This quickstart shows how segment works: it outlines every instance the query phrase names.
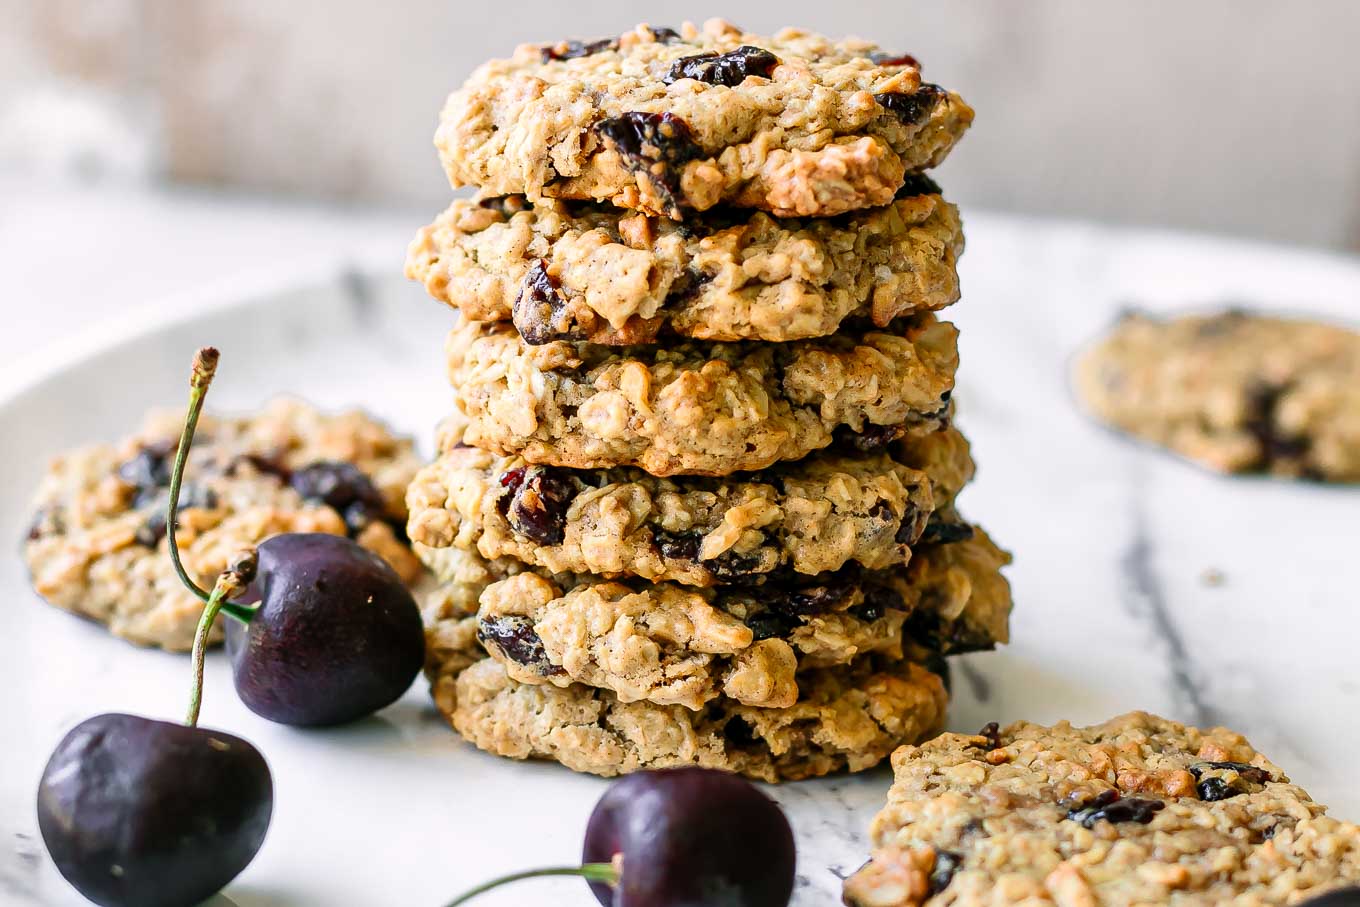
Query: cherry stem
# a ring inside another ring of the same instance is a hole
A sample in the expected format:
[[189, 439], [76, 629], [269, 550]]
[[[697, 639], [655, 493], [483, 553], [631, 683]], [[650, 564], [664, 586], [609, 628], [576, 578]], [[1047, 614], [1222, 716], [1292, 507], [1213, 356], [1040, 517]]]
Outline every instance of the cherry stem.
[[192, 650], [192, 664], [193, 676], [189, 705], [185, 725], [196, 728], [201, 705], [206, 651], [210, 634], [216, 618], [231, 596], [241, 594], [254, 578], [257, 567], [257, 556], [252, 548], [236, 554], [227, 570], [219, 576], [202, 612], [195, 633]]
[[499, 877], [470, 890], [448, 903], [445, 907], [457, 907], [490, 890], [512, 882], [533, 878], [555, 876], [574, 876], [605, 883], [611, 886], [618, 885], [620, 874], [614, 865], [609, 863], [590, 863], [578, 866], [553, 867], [524, 871]]
[[[171, 475], [167, 509], [166, 527], [168, 548], [174, 569], [185, 587], [206, 604], [214, 594], [205, 590], [189, 575], [182, 562], [177, 537], [177, 516], [180, 493], [188, 456], [208, 389], [214, 377], [220, 354], [214, 347], [204, 347], [197, 351], [192, 364], [189, 406], [179, 442]], [[216, 606], [224, 613], [243, 622], [249, 622], [254, 614], [254, 608], [223, 600]]]
[[183, 476], [188, 455], [207, 393], [215, 372], [219, 358], [219, 351], [211, 346], [198, 349], [194, 357], [190, 380], [190, 394], [188, 410], [176, 453], [170, 481], [167, 517], [167, 538], [171, 558], [175, 571], [186, 587], [205, 603], [210, 600], [211, 594], [198, 585], [193, 578], [189, 576], [182, 563], [176, 536], [177, 524], [176, 517]]

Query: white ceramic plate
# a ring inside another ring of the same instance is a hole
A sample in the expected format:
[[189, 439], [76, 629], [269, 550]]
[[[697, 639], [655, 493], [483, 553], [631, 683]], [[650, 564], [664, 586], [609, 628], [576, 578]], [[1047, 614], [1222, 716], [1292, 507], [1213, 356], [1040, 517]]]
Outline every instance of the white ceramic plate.
[[[1137, 706], [1192, 720], [1221, 720], [1244, 731], [1343, 816], [1360, 812], [1347, 755], [1360, 747], [1360, 677], [1354, 669], [1360, 606], [1360, 492], [1265, 481], [1221, 479], [1098, 430], [1077, 414], [1066, 391], [1066, 359], [1127, 301], [1163, 308], [1235, 297], [1356, 320], [1360, 268], [1346, 260], [1242, 245], [979, 217], [970, 222], [964, 301], [951, 315], [964, 330], [964, 365], [957, 397], [982, 470], [963, 507], [1017, 554], [1015, 644], [995, 653], [969, 657], [956, 674], [952, 727], [969, 731], [992, 719], [1095, 721]], [[338, 270], [224, 293], [192, 320], [71, 342], [37, 374], [0, 373], [0, 430], [6, 467], [0, 483], [0, 587], [4, 629], [0, 636], [0, 833], [0, 902], [20, 904], [81, 904], [52, 868], [37, 838], [31, 797], [47, 753], [64, 732], [84, 717], [110, 709], [174, 718], [183, 712], [189, 671], [183, 657], [135, 649], [36, 601], [14, 549], [28, 521], [27, 498], [49, 455], [68, 446], [124, 435], [150, 405], [181, 405], [191, 351], [208, 342], [224, 351], [211, 409], [250, 408], [281, 392], [297, 393], [328, 407], [363, 405], [425, 441], [449, 404], [440, 352], [450, 316], [395, 276]], [[203, 722], [251, 738], [272, 763], [277, 789], [276, 815], [262, 853], [215, 905], [438, 905], [465, 887], [502, 871], [571, 861], [602, 781], [548, 764], [517, 763], [484, 755], [457, 739], [430, 708], [422, 680], [397, 706], [351, 728], [313, 732], [277, 727], [250, 714], [236, 699], [221, 656], [210, 659]], [[890, 781], [884, 771], [775, 788], [799, 832], [799, 905], [837, 903], [840, 877], [864, 860], [866, 828]], [[523, 883], [483, 903], [595, 903], [575, 879]], [[1201, 582], [1208, 567], [1226, 575], [1222, 587]]]

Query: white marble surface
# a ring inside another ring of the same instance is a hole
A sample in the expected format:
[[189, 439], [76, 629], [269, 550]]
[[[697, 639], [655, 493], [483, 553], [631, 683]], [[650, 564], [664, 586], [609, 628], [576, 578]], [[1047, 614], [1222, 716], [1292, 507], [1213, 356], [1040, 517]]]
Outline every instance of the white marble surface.
[[[1010, 572], [1017, 599], [1011, 646], [958, 662], [951, 726], [969, 731], [992, 719], [1096, 721], [1132, 707], [1239, 728], [1342, 816], [1360, 817], [1352, 754], [1360, 747], [1360, 677], [1353, 652], [1360, 633], [1360, 490], [1217, 477], [1107, 433], [1086, 421], [1070, 401], [1065, 373], [1072, 353], [1128, 302], [1161, 309], [1231, 300], [1360, 321], [1360, 266], [1354, 261], [1266, 247], [973, 214], [964, 266], [964, 301], [949, 314], [963, 329], [963, 365], [956, 399], [982, 469], [962, 508], [1017, 554]], [[338, 255], [290, 276], [278, 260], [299, 249], [318, 224], [284, 211], [249, 222], [270, 241], [256, 243], [237, 211], [198, 211], [192, 236], [166, 225], [184, 214], [169, 204], [154, 251], [113, 230], [107, 240], [122, 250], [105, 282], [133, 288], [138, 270], [201, 253], [204, 236], [219, 236], [273, 274], [239, 283], [225, 266], [194, 293], [161, 310], [129, 311], [0, 370], [0, 429], [8, 469], [0, 477], [0, 538], [18, 539], [27, 520], [25, 499], [48, 454], [66, 445], [119, 435], [149, 403], [180, 404], [188, 355], [201, 342], [221, 344], [225, 358], [212, 401], [219, 407], [250, 406], [279, 391], [300, 392], [327, 405], [362, 403], [425, 438], [449, 401], [441, 382], [439, 351], [447, 315], [394, 275], [405, 225], [326, 218]], [[338, 732], [298, 732], [254, 718], [233, 697], [225, 664], [213, 659], [204, 720], [255, 740], [271, 761], [279, 790], [275, 821], [260, 857], [215, 905], [431, 905], [492, 872], [570, 859], [601, 782], [548, 765], [521, 765], [484, 756], [455, 739], [433, 715], [420, 688], [379, 717]], [[5, 631], [0, 637], [0, 712], [0, 903], [76, 904], [34, 838], [33, 789], [47, 753], [63, 732], [85, 715], [112, 709], [178, 716], [187, 674], [182, 658], [133, 649], [35, 601], [13, 553], [0, 559]], [[775, 788], [800, 835], [800, 905], [834, 903], [839, 876], [864, 858], [864, 830], [889, 781], [883, 772]], [[101, 276], [73, 254], [31, 300], [6, 300], [5, 307], [44, 305], [64, 332]], [[594, 903], [570, 880], [527, 884], [485, 903]], [[0, 278], [28, 268], [7, 243]], [[1205, 583], [1210, 569], [1223, 573], [1222, 585]], [[186, 284], [203, 266], [182, 270]]]

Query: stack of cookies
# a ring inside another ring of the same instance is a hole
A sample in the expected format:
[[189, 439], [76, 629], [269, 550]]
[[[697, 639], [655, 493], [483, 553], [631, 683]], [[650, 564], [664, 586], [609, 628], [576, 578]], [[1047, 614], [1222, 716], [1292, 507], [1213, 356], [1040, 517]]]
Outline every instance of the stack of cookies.
[[457, 201], [411, 244], [407, 272], [462, 315], [445, 348], [457, 409], [440, 432], [437, 457], [409, 487], [409, 533], [416, 551], [444, 585], [427, 612], [434, 699], [459, 733], [482, 749], [517, 758], [544, 757], [598, 775], [693, 763], [777, 781], [875, 765], [900, 744], [928, 738], [944, 727], [946, 655], [1004, 642], [1011, 596], [999, 571], [1009, 557], [957, 514], [953, 501], [974, 470], [966, 440], [951, 426], [957, 331], [933, 313], [958, 300], [956, 260], [964, 245], [957, 211], [921, 171], [941, 162], [973, 115], [958, 96], [922, 81], [914, 59], [794, 30], [763, 38], [716, 21], [677, 30], [644, 26], [617, 38], [520, 47], [513, 58], [486, 63], [448, 100], [435, 141], [453, 185], [479, 187], [477, 199]]

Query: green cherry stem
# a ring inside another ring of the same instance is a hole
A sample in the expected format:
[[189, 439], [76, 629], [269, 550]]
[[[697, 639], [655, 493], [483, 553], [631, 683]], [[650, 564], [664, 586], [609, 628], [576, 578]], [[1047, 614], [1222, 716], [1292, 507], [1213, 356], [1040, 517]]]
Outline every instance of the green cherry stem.
[[554, 867], [531, 870], [510, 874], [494, 879], [466, 892], [447, 904], [446, 907], [455, 907], [466, 903], [475, 897], [493, 889], [509, 883], [526, 879], [553, 876], [574, 876], [584, 878], [590, 881], [599, 881], [615, 887], [618, 883], [620, 874], [613, 864], [605, 863], [592, 863], [579, 866]]
[[206, 651], [210, 634], [216, 618], [231, 596], [241, 594], [255, 577], [257, 566], [257, 557], [254, 550], [248, 549], [236, 555], [227, 569], [219, 576], [205, 605], [196, 629], [192, 649], [192, 664], [193, 676], [189, 706], [185, 722], [187, 726], [193, 727], [197, 725], [201, 705]]
[[[166, 521], [167, 542], [172, 563], [177, 575], [187, 589], [206, 604], [210, 601], [213, 593], [203, 589], [188, 573], [183, 565], [177, 538], [177, 513], [183, 478], [188, 456], [208, 389], [214, 377], [220, 354], [214, 347], [203, 347], [196, 352], [192, 365], [189, 403], [171, 474]], [[243, 622], [250, 622], [255, 610], [223, 599], [217, 606], [223, 613]], [[241, 593], [232, 591], [228, 596]]]
[[173, 567], [184, 586], [205, 603], [195, 633], [192, 649], [193, 680], [185, 724], [191, 727], [197, 726], [201, 705], [206, 650], [210, 634], [219, 611], [247, 623], [253, 616], [254, 608], [230, 602], [231, 597], [243, 594], [256, 575], [258, 557], [252, 548], [235, 554], [224, 573], [218, 577], [211, 592], [202, 589], [183, 566], [177, 538], [178, 506], [186, 463], [206, 396], [219, 360], [219, 351], [212, 347], [203, 347], [195, 353], [190, 380], [190, 399], [171, 474], [166, 520], [167, 543]]
[[211, 593], [201, 588], [193, 578], [189, 576], [182, 563], [176, 537], [176, 518], [183, 476], [189, 452], [206, 396], [219, 360], [219, 351], [211, 346], [198, 349], [194, 357], [190, 380], [190, 395], [188, 409], [175, 457], [170, 483], [166, 526], [168, 544], [172, 563], [177, 574], [186, 587], [205, 603], [210, 600]]

